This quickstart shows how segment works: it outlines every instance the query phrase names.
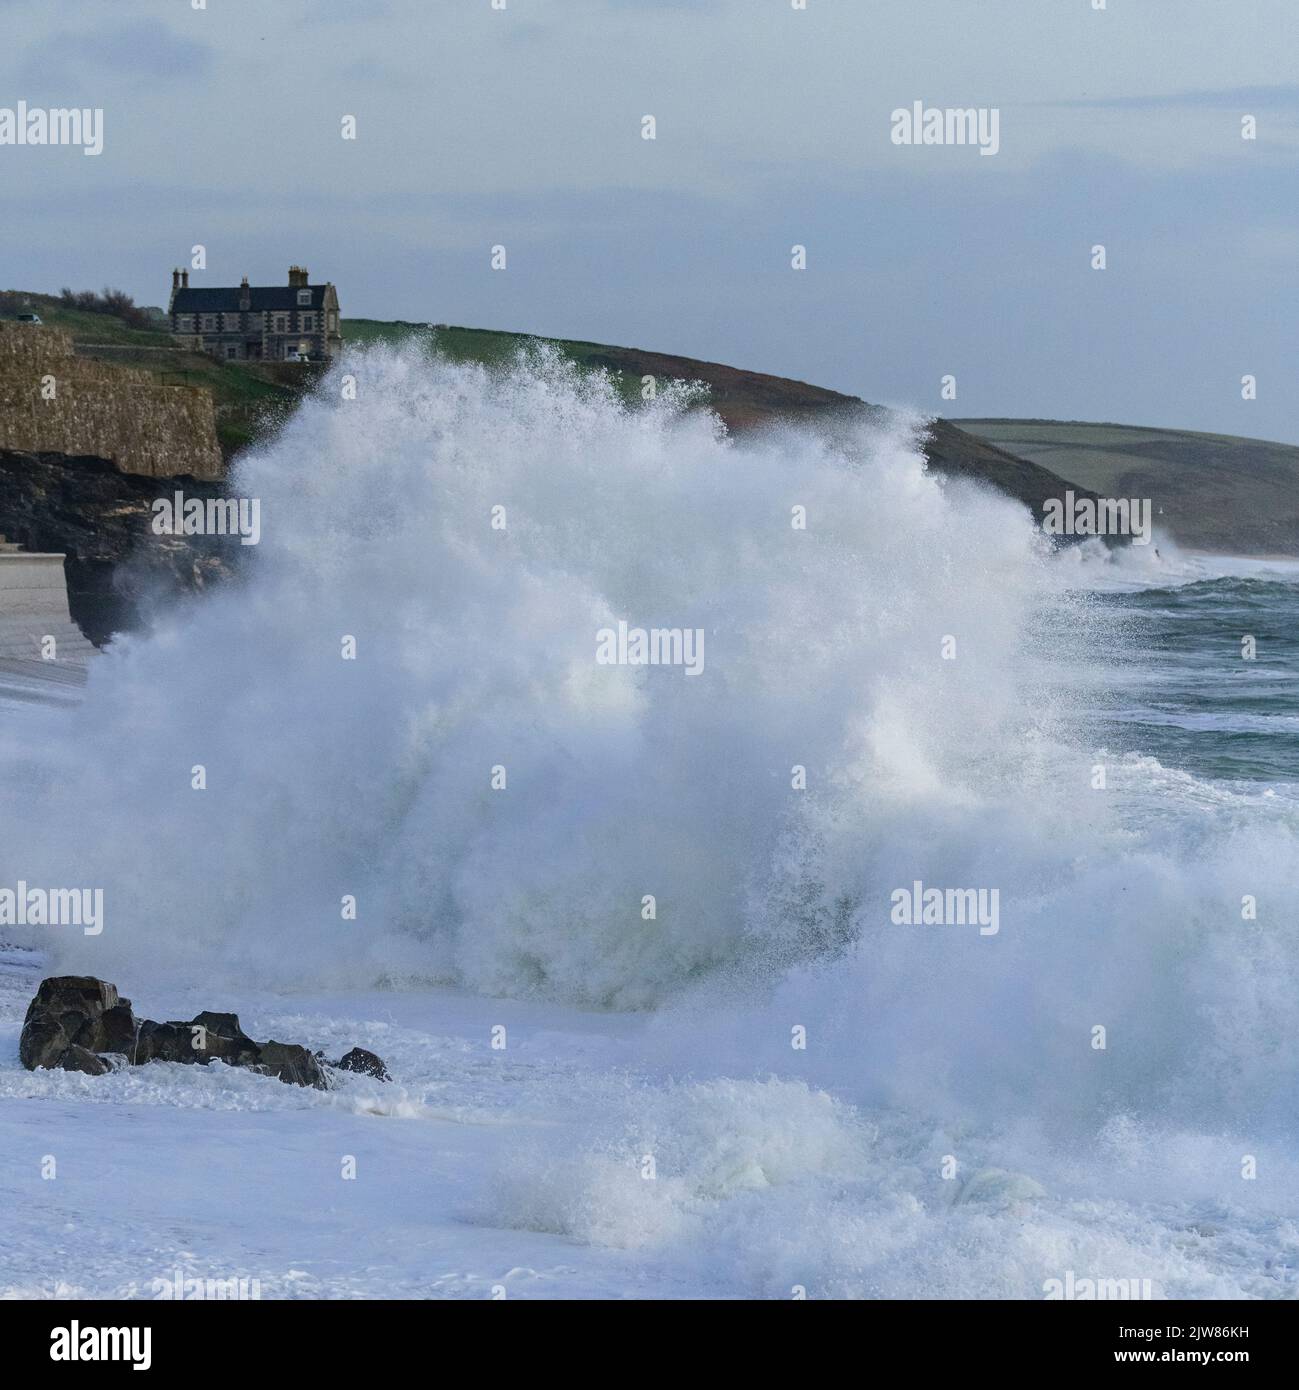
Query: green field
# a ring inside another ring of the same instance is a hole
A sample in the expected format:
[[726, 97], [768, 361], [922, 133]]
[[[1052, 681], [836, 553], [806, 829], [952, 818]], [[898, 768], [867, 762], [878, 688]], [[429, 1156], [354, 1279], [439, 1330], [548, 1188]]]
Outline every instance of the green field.
[[121, 346], [166, 347], [168, 343], [165, 321], [159, 319], [158, 328], [135, 328], [114, 315], [83, 311], [64, 307], [57, 296], [21, 291], [0, 291], [0, 317], [8, 318], [20, 312], [36, 312], [46, 325], [64, 329], [71, 333], [76, 341], [94, 342]]
[[1299, 556], [1299, 447], [1235, 436], [1084, 422], [1017, 419], [961, 419], [950, 423], [1104, 496], [1151, 499], [1155, 522], [1183, 546], [1229, 554]]

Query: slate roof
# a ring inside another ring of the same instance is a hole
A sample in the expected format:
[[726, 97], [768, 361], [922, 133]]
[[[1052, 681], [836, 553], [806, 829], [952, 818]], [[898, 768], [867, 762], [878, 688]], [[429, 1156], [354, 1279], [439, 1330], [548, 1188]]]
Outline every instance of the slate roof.
[[[182, 288], [176, 291], [171, 310], [177, 313], [194, 313], [239, 312], [242, 288], [236, 287]], [[251, 312], [303, 309], [322, 309], [326, 285], [302, 286], [311, 293], [311, 305], [298, 305], [299, 286], [251, 286], [248, 291]]]

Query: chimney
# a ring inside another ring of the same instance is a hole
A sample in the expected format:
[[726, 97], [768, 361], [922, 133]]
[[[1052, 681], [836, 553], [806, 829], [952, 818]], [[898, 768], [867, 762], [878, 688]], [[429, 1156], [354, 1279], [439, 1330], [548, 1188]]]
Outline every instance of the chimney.
[[188, 279], [189, 273], [188, 269], [181, 270], [181, 288], [189, 288]]
[[288, 282], [290, 287], [307, 287], [308, 283], [308, 273], [307, 268], [294, 265], [289, 268], [289, 277]]
[[248, 311], [251, 307], [251, 298], [248, 277], [244, 276], [241, 281], [239, 305], [241, 311]]
[[174, 291], [180, 288], [180, 273], [179, 269], [173, 269], [173, 282], [172, 289]]

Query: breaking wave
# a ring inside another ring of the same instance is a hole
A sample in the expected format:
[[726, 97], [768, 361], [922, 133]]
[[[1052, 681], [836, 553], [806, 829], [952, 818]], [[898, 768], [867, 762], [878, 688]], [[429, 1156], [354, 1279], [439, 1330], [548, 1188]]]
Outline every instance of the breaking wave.
[[[250, 980], [279, 989], [446, 980], [483, 993], [543, 996], [588, 1007], [674, 1008], [651, 1044], [676, 1072], [783, 1072], [871, 1103], [952, 1099], [975, 1110], [1205, 1114], [1293, 1125], [1299, 1057], [1291, 1022], [1299, 975], [1294, 923], [1281, 913], [1299, 869], [1294, 802], [1216, 791], [1139, 758], [1114, 758], [1097, 746], [1088, 703], [1124, 635], [1105, 610], [1071, 589], [1021, 506], [926, 472], [913, 420], [774, 430], [737, 441], [683, 388], [630, 408], [612, 383], [537, 351], [496, 372], [405, 347], [351, 354], [272, 442], [242, 459], [236, 490], [261, 499], [262, 539], [242, 578], [107, 651], [78, 710], [26, 714], [6, 734], [5, 879], [105, 888], [104, 933], [31, 929], [63, 966], [118, 979]], [[598, 664], [597, 632], [619, 625], [703, 630], [704, 669]], [[999, 926], [894, 924], [889, 898], [912, 883], [999, 891]], [[1258, 920], [1242, 920], [1243, 894], [1260, 903]]]

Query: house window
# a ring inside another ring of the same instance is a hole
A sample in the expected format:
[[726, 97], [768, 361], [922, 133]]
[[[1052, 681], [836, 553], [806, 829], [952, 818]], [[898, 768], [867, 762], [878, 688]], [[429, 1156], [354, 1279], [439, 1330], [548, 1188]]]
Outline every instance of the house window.
[[211, 333], [216, 331], [216, 314], [204, 314], [200, 316], [200, 331], [204, 333]]
[[297, 296], [297, 304], [300, 306], [310, 306], [312, 302], [312, 291], [308, 288], [298, 289]]
[[289, 330], [289, 315], [286, 313], [277, 313], [273, 315], [273, 332], [278, 333], [287, 333]]
[[237, 345], [230, 344], [232, 345], [227, 345], [225, 353], [227, 359], [235, 359], [238, 355], [238, 349]]
[[338, 328], [338, 314], [334, 311], [330, 311], [328, 315], [328, 327], [330, 332], [336, 332]]
[[302, 332], [314, 332], [316, 327], [316, 317], [314, 313], [304, 313], [300, 315]]
[[181, 333], [192, 333], [194, 330], [194, 315], [177, 315], [177, 331]]

